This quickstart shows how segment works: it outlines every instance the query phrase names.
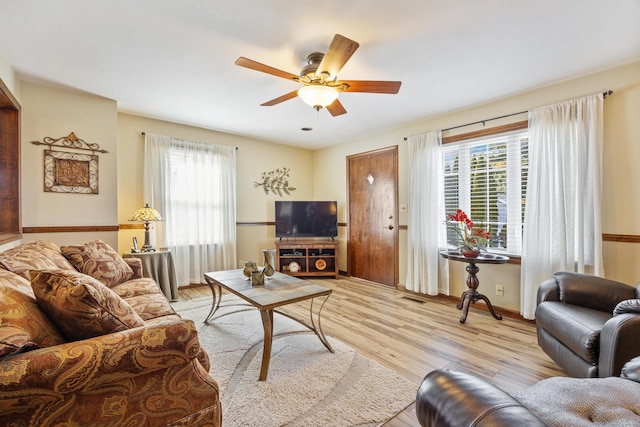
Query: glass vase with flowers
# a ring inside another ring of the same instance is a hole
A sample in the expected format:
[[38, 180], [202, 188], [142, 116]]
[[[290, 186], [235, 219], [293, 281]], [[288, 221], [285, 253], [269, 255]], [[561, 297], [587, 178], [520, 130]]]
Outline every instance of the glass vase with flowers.
[[479, 256], [481, 251], [488, 246], [490, 238], [490, 232], [485, 230], [481, 227], [475, 225], [465, 212], [458, 208], [455, 214], [448, 214], [447, 227], [455, 231], [457, 236], [457, 246], [463, 256], [470, 258], [475, 258]]

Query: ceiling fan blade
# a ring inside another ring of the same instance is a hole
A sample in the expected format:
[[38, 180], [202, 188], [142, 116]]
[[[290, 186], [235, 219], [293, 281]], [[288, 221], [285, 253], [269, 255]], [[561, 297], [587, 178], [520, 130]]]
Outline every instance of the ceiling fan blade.
[[338, 84], [344, 83], [349, 86], [345, 89], [337, 88], [342, 92], [359, 92], [376, 93], [397, 94], [401, 85], [401, 81], [377, 81], [355, 80], [349, 80], [345, 81], [339, 81], [335, 83]]
[[261, 104], [261, 106], [272, 106], [288, 100], [297, 97], [297, 90], [295, 90], [291, 92], [274, 99]]
[[360, 44], [339, 34], [336, 34], [333, 39], [318, 68], [315, 74], [320, 74], [324, 72], [328, 73], [330, 75], [330, 79], [335, 79], [344, 65], [358, 48]]
[[336, 100], [329, 105], [325, 107], [333, 117], [348, 113], [347, 112], [346, 110], [343, 106], [339, 101], [337, 98]]
[[235, 64], [243, 67], [262, 72], [289, 80], [296, 81], [300, 77], [298, 76], [275, 68], [258, 62], [244, 57], [239, 57], [235, 62]]

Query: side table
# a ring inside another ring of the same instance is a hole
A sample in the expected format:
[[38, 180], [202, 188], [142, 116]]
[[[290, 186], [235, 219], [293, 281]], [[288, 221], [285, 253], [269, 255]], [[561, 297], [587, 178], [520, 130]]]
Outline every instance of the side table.
[[177, 276], [175, 270], [171, 252], [169, 251], [155, 251], [153, 252], [125, 253], [122, 257], [126, 258], [137, 258], [141, 259], [142, 263], [143, 276], [154, 279], [158, 284], [161, 290], [170, 301], [176, 301], [178, 298], [178, 289]]
[[506, 256], [491, 254], [482, 254], [476, 258], [471, 258], [463, 256], [460, 252], [454, 251], [444, 251], [440, 253], [444, 257], [454, 261], [467, 262], [466, 270], [468, 274], [466, 282], [468, 288], [461, 296], [460, 301], [455, 307], [462, 310], [462, 315], [459, 321], [464, 324], [468, 314], [469, 306], [479, 300], [483, 300], [487, 305], [492, 316], [498, 320], [502, 320], [502, 316], [496, 313], [488, 297], [478, 292], [479, 280], [476, 275], [480, 268], [475, 264], [505, 264], [510, 258]]

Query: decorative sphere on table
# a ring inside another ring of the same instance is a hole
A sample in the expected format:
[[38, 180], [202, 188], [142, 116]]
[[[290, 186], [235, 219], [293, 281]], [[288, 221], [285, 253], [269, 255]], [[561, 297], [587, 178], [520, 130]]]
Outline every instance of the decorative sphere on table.
[[251, 273], [257, 271], [257, 265], [256, 261], [245, 261], [243, 272], [244, 275], [249, 278], [251, 277]]

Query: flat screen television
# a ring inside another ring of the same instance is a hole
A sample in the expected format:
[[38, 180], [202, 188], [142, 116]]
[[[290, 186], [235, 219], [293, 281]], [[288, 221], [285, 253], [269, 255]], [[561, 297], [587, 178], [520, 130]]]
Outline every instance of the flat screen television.
[[275, 201], [275, 227], [276, 237], [280, 238], [317, 237], [328, 237], [333, 238], [337, 236], [337, 201]]

